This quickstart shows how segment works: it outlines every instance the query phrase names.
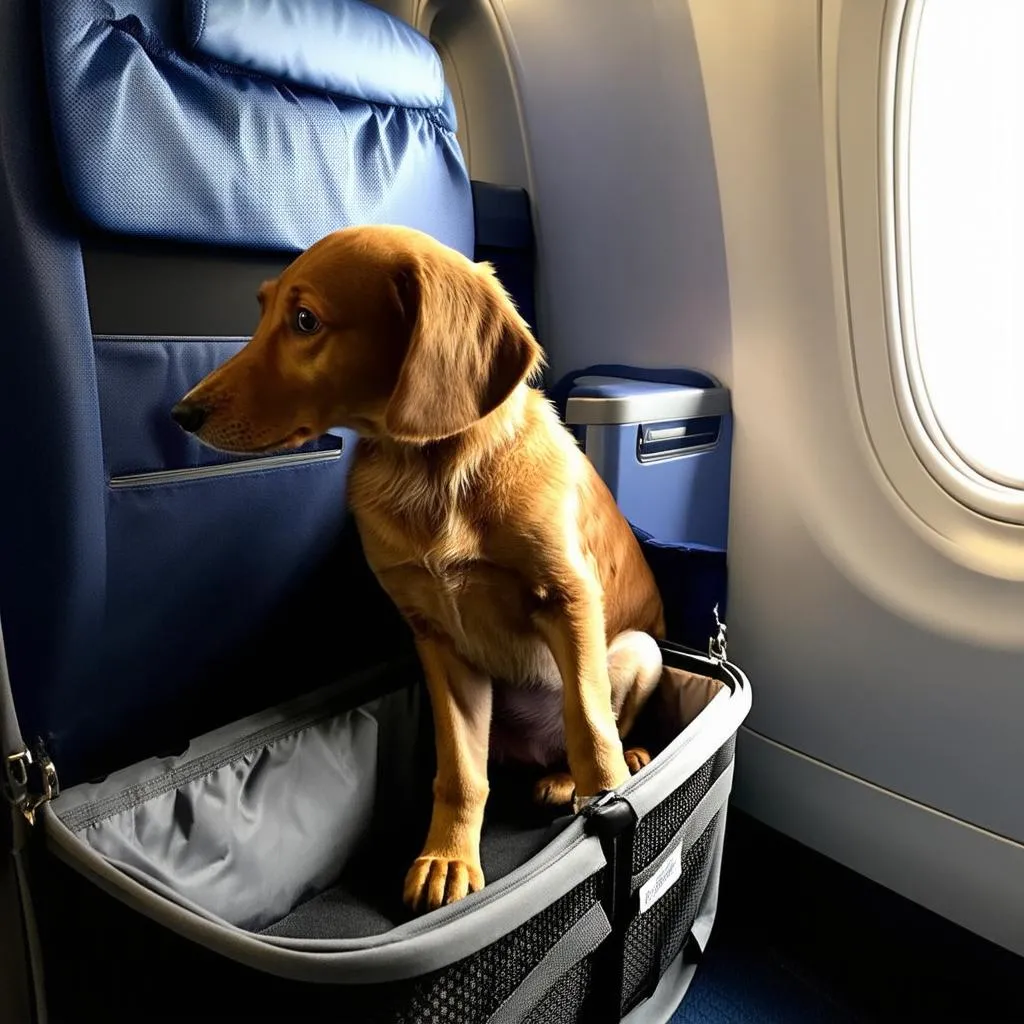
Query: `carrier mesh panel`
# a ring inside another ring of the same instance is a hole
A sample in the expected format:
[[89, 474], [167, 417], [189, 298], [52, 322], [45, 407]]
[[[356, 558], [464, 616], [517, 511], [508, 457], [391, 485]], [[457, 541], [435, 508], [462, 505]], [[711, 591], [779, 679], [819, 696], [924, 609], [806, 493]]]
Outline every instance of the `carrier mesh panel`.
[[643, 914], [638, 915], [628, 926], [624, 946], [623, 983], [623, 1014], [652, 990], [683, 947], [695, 919], [705, 888], [713, 854], [715, 837], [723, 816], [720, 811], [685, 855], [681, 876], [661, 898]]
[[[484, 1024], [557, 942], [599, 899], [605, 871], [598, 872], [509, 934], [448, 967], [408, 980], [360, 985], [312, 983], [280, 978], [238, 963], [194, 943], [126, 907], [46, 853], [50, 884], [39, 888], [38, 908], [47, 958], [47, 981], [50, 1018], [56, 1021], [103, 1021], [107, 1024], [134, 1024], [139, 1020], [174, 1023], [196, 1020], [328, 1020], [346, 1024]], [[589, 979], [588, 966], [573, 968], [563, 984], [580, 990]], [[536, 1017], [537, 1021], [588, 1021], [589, 1017]], [[189, 978], [189, 985], [167, 985], [170, 974]]]
[[602, 871], [574, 889], [521, 927], [476, 953], [449, 967], [425, 976], [412, 984], [406, 1009], [393, 1018], [396, 1024], [468, 1024], [485, 1021], [518, 986], [558, 941], [600, 898]]
[[708, 790], [733, 760], [735, 749], [735, 736], [733, 736], [681, 786], [649, 812], [638, 824], [634, 845], [632, 874], [639, 873], [651, 864], [662, 852]]
[[524, 1024], [585, 1024], [592, 1019], [586, 1008], [586, 1001], [594, 969], [592, 956], [584, 959], [558, 981], [537, 1005], [526, 1019]]

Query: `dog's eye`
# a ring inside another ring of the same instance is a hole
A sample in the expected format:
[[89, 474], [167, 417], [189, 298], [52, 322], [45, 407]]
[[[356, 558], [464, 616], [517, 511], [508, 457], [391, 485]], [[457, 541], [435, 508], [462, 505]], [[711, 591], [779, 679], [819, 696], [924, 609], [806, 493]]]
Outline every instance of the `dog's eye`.
[[311, 334], [316, 332], [321, 326], [320, 321], [308, 308], [302, 307], [298, 309], [296, 316], [296, 327], [299, 332], [305, 334]]

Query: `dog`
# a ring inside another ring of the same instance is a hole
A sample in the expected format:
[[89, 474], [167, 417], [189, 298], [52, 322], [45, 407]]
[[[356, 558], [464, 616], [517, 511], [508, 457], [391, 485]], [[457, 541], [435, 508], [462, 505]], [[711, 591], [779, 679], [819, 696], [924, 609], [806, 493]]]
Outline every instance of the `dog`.
[[262, 319], [247, 345], [187, 393], [171, 412], [177, 423], [211, 447], [240, 454], [294, 449], [334, 427], [350, 428], [360, 435], [348, 486], [350, 502], [368, 564], [412, 630], [433, 710], [437, 760], [432, 816], [425, 844], [405, 879], [404, 900], [417, 913], [440, 907], [484, 886], [479, 839], [488, 792], [488, 757], [526, 761], [554, 771], [539, 782], [534, 795], [540, 803], [577, 805], [621, 784], [651, 759], [644, 749], [624, 751], [622, 742], [661, 676], [662, 600], [636, 539], [604, 483], [533, 381], [545, 365], [542, 350], [488, 264], [475, 263], [425, 234], [396, 226], [346, 228], [321, 239], [258, 291]]

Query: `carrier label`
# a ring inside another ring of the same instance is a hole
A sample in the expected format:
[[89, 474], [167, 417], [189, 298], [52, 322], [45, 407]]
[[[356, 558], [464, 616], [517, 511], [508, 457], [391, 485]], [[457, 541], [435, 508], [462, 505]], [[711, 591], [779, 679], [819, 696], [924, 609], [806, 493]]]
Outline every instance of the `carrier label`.
[[644, 913], [665, 894], [682, 875], [682, 844], [679, 844], [646, 883], [639, 888], [639, 904], [640, 914]]

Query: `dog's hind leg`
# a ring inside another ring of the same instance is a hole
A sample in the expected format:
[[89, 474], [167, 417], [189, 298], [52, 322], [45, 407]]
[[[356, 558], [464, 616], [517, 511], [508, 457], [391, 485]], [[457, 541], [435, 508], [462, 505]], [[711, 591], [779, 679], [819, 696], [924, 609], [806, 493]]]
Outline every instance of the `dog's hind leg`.
[[[637, 717], [661, 679], [663, 666], [661, 651], [656, 641], [649, 634], [639, 631], [629, 631], [618, 634], [609, 644], [608, 651], [609, 674], [612, 686], [612, 701], [620, 738], [625, 738], [633, 728]], [[634, 774], [639, 769], [629, 765]], [[627, 754], [627, 764], [631, 760]]]

